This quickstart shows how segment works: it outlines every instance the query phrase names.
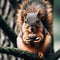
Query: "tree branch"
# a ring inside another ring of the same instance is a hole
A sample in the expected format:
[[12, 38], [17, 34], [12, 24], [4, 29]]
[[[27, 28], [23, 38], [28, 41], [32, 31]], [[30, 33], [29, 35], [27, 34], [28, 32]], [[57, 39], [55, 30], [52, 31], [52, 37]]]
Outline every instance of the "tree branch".
[[[50, 60], [57, 60], [59, 57], [60, 59], [60, 49], [58, 50], [50, 56]], [[53, 59], [51, 59], [51, 58], [52, 58]]]
[[17, 57], [20, 57], [25, 59], [26, 60], [57, 60], [60, 56], [60, 49], [56, 52], [51, 54], [48, 59], [44, 58], [45, 59], [40, 59], [38, 55], [36, 54], [30, 53], [26, 51], [25, 51], [15, 48], [5, 47], [7, 48], [0, 47], [0, 53], [3, 53], [13, 55]]
[[15, 48], [11, 48], [7, 47], [7, 48], [0, 47], [0, 53], [3, 53], [13, 55], [17, 57], [20, 57], [25, 59], [26, 60], [40, 60], [40, 58], [35, 54], [27, 52], [28, 51], [23, 51], [19, 49]]
[[0, 27], [10, 39], [10, 41], [12, 41], [15, 47], [17, 47], [16, 40], [17, 36], [15, 32], [9, 27], [5, 21], [6, 20], [2, 20], [4, 19], [0, 16]]

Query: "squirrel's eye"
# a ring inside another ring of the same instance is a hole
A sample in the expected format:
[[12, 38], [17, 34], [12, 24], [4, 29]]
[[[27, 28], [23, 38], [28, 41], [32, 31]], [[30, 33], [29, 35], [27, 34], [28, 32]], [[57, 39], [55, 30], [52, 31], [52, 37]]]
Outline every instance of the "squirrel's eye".
[[27, 23], [27, 21], [24, 22]]
[[29, 21], [25, 20], [25, 24], [26, 23]]

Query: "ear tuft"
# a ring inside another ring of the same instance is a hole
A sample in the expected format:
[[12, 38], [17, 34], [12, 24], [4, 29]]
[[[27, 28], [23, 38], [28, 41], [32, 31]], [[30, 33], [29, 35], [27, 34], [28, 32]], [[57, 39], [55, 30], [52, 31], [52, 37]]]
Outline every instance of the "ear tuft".
[[26, 18], [27, 14], [26, 10], [24, 10], [23, 13], [24, 18]]
[[41, 17], [42, 13], [42, 11], [40, 10], [37, 11], [38, 18]]

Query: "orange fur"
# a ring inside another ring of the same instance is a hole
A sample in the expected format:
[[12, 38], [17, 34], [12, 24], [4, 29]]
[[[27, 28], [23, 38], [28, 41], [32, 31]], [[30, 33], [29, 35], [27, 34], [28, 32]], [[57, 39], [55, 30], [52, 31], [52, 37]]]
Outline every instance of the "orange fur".
[[[36, 30], [35, 34], [41, 38], [39, 38], [40, 40], [38, 41], [34, 41], [35, 47], [31, 47], [30, 45], [30, 41], [28, 41], [26, 40], [28, 36], [30, 33], [30, 28], [29, 28], [27, 23], [26, 26], [27, 27], [23, 27], [23, 31], [22, 29], [22, 26], [25, 20], [27, 14], [28, 13], [33, 12], [39, 14], [37, 13], [41, 14], [43, 18], [45, 15], [44, 10], [43, 10], [41, 5], [41, 7], [37, 7], [39, 6], [37, 5], [36, 4], [37, 8], [33, 7], [35, 6], [33, 5], [28, 6], [28, 7], [25, 12], [24, 8], [23, 10], [24, 5], [28, 3], [28, 1], [27, 0], [23, 3], [22, 1], [22, 4], [19, 5], [21, 9], [18, 9], [17, 12], [17, 29], [18, 33], [22, 30], [23, 34], [23, 38], [22, 35], [19, 34], [17, 38], [17, 47], [20, 49], [25, 50], [29, 52], [36, 53], [41, 57], [39, 58], [43, 58], [44, 57], [44, 53], [48, 46], [50, 45], [51, 41], [51, 35], [49, 35], [53, 33], [52, 29], [53, 31], [52, 26], [52, 10], [51, 6], [49, 2], [44, 0], [42, 1], [45, 5], [46, 4], [47, 7], [46, 10], [47, 15], [46, 13], [47, 17], [46, 20], [48, 28], [49, 29], [47, 29], [49, 33], [46, 35], [45, 36], [45, 38], [43, 39], [45, 39], [42, 45], [40, 47], [39, 44], [41, 41], [42, 36], [43, 37], [44, 37], [43, 33], [42, 35], [43, 29], [45, 27], [42, 26], [37, 29], [36, 27], [35, 31]], [[25, 41], [27, 44], [24, 44]], [[41, 9], [40, 10], [40, 8], [41, 8]], [[37, 11], [38, 9], [38, 12]], [[26, 12], [27, 10], [27, 13]], [[44, 21], [45, 21], [45, 20], [44, 19]], [[23, 41], [24, 41], [24, 42], [23, 43]]]
[[18, 36], [17, 40], [17, 44], [18, 48], [32, 53], [39, 53], [37, 54], [41, 57], [39, 58], [43, 58], [44, 56], [44, 52], [51, 42], [51, 37], [52, 36], [48, 35], [45, 37], [45, 41], [44, 44], [40, 47], [32, 47], [29, 45], [25, 45], [22, 40], [21, 36]]

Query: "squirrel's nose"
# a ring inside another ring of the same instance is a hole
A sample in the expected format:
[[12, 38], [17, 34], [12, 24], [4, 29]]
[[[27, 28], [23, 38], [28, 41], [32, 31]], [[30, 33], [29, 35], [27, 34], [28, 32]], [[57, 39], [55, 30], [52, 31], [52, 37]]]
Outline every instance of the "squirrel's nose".
[[32, 32], [34, 32], [34, 28], [32, 26], [31, 31]]
[[33, 33], [35, 32], [35, 27], [30, 27], [29, 30], [32, 34]]

